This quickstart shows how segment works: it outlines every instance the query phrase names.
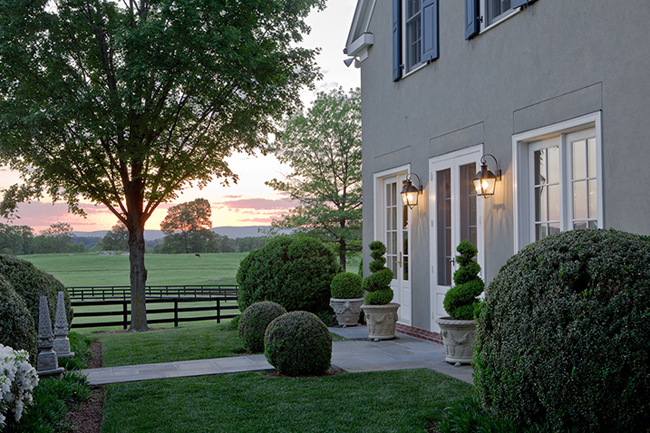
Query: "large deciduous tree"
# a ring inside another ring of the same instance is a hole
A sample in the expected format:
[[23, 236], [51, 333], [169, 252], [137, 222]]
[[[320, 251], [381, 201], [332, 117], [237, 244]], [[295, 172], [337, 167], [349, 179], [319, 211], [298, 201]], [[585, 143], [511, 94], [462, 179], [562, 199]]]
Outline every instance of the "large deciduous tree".
[[181, 245], [185, 253], [196, 252], [203, 252], [205, 248], [195, 251], [193, 247], [200, 246], [214, 239], [214, 234], [208, 230], [212, 227], [211, 214], [211, 206], [208, 200], [202, 198], [198, 198], [192, 201], [183, 203], [170, 207], [167, 214], [162, 222], [160, 226], [164, 234], [165, 238], [164, 242], [177, 243]]
[[299, 205], [281, 220], [274, 220], [273, 225], [280, 227], [292, 227], [322, 240], [336, 243], [341, 267], [345, 269], [347, 252], [360, 250], [362, 214], [361, 130], [360, 90], [351, 90], [347, 95], [341, 88], [327, 93], [321, 92], [307, 112], [301, 112], [286, 120], [273, 148], [280, 162], [289, 164], [293, 171], [282, 180], [274, 179], [265, 183], [276, 190], [288, 193], [291, 198], [299, 201]]
[[268, 135], [282, 116], [300, 106], [299, 91], [320, 75], [314, 63], [316, 50], [301, 48], [296, 44], [309, 29], [303, 20], [313, 7], [324, 7], [325, 0], [262, 0], [240, 1], [218, 0], [3, 0], [0, 5], [0, 162], [22, 173], [22, 183], [6, 188], [0, 209], [5, 216], [11, 214], [18, 202], [49, 195], [55, 200], [65, 200], [71, 211], [84, 214], [78, 203], [81, 199], [105, 205], [129, 231], [132, 318], [130, 331], [147, 330], [145, 294], [144, 225], [154, 210], [162, 203], [176, 199], [178, 190], [191, 185], [205, 186], [213, 178], [237, 181], [224, 159], [236, 151], [265, 150]]
[[129, 233], [125, 225], [120, 222], [118, 222], [108, 231], [101, 241], [101, 249], [108, 251], [127, 251], [129, 247], [128, 246]]

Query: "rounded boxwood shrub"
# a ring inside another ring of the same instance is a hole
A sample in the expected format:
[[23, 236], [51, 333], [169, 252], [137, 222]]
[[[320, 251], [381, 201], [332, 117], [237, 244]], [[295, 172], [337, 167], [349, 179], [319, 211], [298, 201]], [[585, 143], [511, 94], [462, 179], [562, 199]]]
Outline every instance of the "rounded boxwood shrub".
[[478, 251], [469, 241], [465, 240], [458, 245], [457, 250], [459, 254], [455, 257], [459, 267], [454, 273], [453, 278], [455, 286], [449, 289], [444, 298], [443, 304], [446, 311], [453, 320], [473, 320], [480, 302], [478, 298], [484, 290], [484, 282], [478, 275], [481, 269], [479, 264], [473, 260]]
[[553, 431], [603, 432], [624, 431], [646, 431], [650, 421], [650, 291], [650, 238], [612, 230], [576, 230], [550, 236], [523, 249], [506, 263], [489, 286], [477, 323], [478, 327], [474, 359], [474, 382], [485, 407], [493, 413], [509, 417], [521, 424], [547, 423]]
[[265, 336], [265, 355], [269, 363], [274, 366], [279, 373], [287, 376], [320, 375], [325, 373], [330, 367], [332, 348], [332, 338], [325, 324], [314, 314], [302, 311], [295, 311], [283, 315], [273, 320], [267, 328]]
[[370, 256], [374, 259], [369, 265], [369, 270], [373, 273], [363, 280], [363, 289], [369, 292], [365, 297], [365, 303], [369, 305], [384, 305], [390, 303], [393, 298], [394, 293], [390, 287], [390, 283], [394, 276], [394, 273], [389, 268], [385, 267], [386, 259], [383, 257], [386, 252], [386, 246], [380, 241], [374, 241], [369, 244], [371, 252]]
[[54, 325], [56, 312], [57, 300], [57, 293], [60, 291], [64, 292], [66, 314], [69, 328], [73, 318], [73, 312], [67, 290], [63, 284], [51, 275], [37, 268], [30, 262], [8, 255], [0, 255], [0, 272], [14, 288], [18, 295], [22, 297], [28, 310], [32, 316], [36, 332], [38, 332], [39, 314], [39, 305], [41, 296], [46, 296], [48, 301], [48, 306], [51, 318], [52, 325]]
[[265, 301], [252, 304], [247, 308], [241, 316], [238, 329], [244, 348], [251, 353], [258, 353], [264, 351], [264, 342], [265, 332], [267, 327], [271, 321], [287, 312], [285, 308], [274, 302]]
[[15, 350], [26, 350], [29, 354], [31, 362], [35, 365], [37, 353], [37, 335], [32, 317], [27, 309], [23, 300], [16, 292], [11, 284], [0, 274], [0, 344], [11, 347]]
[[349, 272], [344, 272], [336, 275], [333, 279], [331, 285], [331, 294], [332, 298], [343, 299], [354, 299], [363, 297], [364, 292], [362, 286], [362, 278], [357, 274]]
[[243, 311], [255, 302], [270, 301], [278, 303], [290, 311], [301, 310], [317, 313], [329, 310], [330, 286], [332, 279], [338, 272], [340, 267], [332, 251], [321, 242], [313, 238], [280, 236], [270, 241], [266, 246], [252, 252], [241, 261], [237, 276], [239, 287], [238, 298], [239, 310]]

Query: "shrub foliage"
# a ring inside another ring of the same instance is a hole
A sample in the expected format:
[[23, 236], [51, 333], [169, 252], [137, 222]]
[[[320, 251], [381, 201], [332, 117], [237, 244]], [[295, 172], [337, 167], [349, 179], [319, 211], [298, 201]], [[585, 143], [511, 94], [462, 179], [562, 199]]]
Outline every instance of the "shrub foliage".
[[259, 353], [264, 351], [264, 338], [266, 329], [271, 321], [287, 312], [285, 308], [274, 302], [265, 301], [252, 304], [247, 308], [241, 316], [238, 329], [244, 348], [251, 353]]
[[386, 252], [386, 246], [380, 241], [373, 241], [369, 245], [371, 252], [370, 256], [373, 260], [369, 265], [369, 270], [373, 273], [363, 280], [363, 289], [369, 292], [365, 298], [365, 303], [369, 305], [384, 305], [390, 303], [393, 298], [393, 292], [390, 287], [390, 283], [394, 276], [393, 272], [385, 266], [386, 260], [384, 256]]
[[477, 253], [477, 248], [468, 241], [463, 241], [458, 245], [457, 250], [459, 254], [456, 258], [459, 267], [454, 273], [453, 278], [455, 286], [448, 290], [443, 301], [444, 308], [451, 318], [457, 320], [474, 320], [475, 312], [479, 303], [478, 296], [484, 291], [484, 283], [478, 275], [481, 269], [479, 264], [473, 260]]
[[37, 335], [32, 317], [27, 309], [23, 300], [16, 292], [11, 284], [0, 273], [0, 344], [11, 347], [16, 350], [26, 350], [29, 354], [31, 360], [35, 363], [37, 354]]
[[274, 366], [279, 373], [287, 376], [320, 375], [325, 373], [330, 367], [332, 348], [332, 338], [325, 324], [314, 314], [302, 311], [296, 311], [282, 315], [271, 322], [266, 330], [265, 339], [265, 355], [269, 363]]
[[296, 238], [280, 236], [271, 241], [264, 247], [252, 252], [242, 260], [237, 275], [237, 281], [239, 285], [238, 302], [240, 311], [243, 311], [255, 302], [270, 301], [280, 304], [288, 311], [302, 310], [315, 313], [329, 311], [330, 287], [332, 279], [339, 271], [339, 265], [332, 251], [316, 239], [303, 237]]
[[474, 360], [474, 379], [477, 390], [486, 408], [499, 415], [508, 416], [523, 426], [545, 421], [555, 431], [611, 432], [616, 431], [646, 431], [650, 421], [650, 280], [650, 242], [648, 238], [612, 230], [576, 230], [551, 236], [528, 246], [510, 259], [489, 286], [479, 320]]
[[364, 292], [362, 286], [362, 278], [357, 274], [349, 272], [344, 272], [336, 275], [333, 279], [331, 285], [331, 294], [332, 298], [343, 299], [354, 299], [363, 297]]
[[14, 288], [18, 295], [22, 297], [28, 310], [32, 316], [36, 332], [38, 332], [39, 314], [39, 301], [41, 296], [46, 296], [48, 301], [48, 306], [51, 318], [51, 323], [54, 324], [56, 311], [57, 299], [57, 293], [60, 291], [64, 292], [66, 314], [69, 327], [73, 318], [73, 313], [67, 289], [63, 284], [51, 275], [37, 268], [30, 262], [8, 255], [0, 255], [0, 272]]

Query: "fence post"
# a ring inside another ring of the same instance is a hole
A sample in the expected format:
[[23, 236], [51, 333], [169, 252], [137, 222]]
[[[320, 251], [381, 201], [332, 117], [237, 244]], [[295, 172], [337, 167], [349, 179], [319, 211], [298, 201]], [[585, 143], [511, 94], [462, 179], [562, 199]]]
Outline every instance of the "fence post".
[[217, 299], [217, 321], [219, 325], [221, 319], [220, 316], [220, 299]]
[[177, 327], [178, 327], [178, 301], [177, 297], [174, 301], [174, 326]]
[[127, 328], [127, 300], [123, 301], [123, 329], [126, 330]]

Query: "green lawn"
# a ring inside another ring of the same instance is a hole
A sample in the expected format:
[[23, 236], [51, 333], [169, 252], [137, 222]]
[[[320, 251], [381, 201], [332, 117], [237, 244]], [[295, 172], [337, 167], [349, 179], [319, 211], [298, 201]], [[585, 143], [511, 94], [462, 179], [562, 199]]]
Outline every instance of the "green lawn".
[[[145, 259], [145, 265], [148, 271], [147, 285], [183, 285], [192, 284], [227, 285], [236, 284], [235, 276], [241, 261], [248, 253], [206, 254], [197, 257], [193, 254], [146, 254]], [[32, 262], [38, 268], [50, 273], [68, 287], [85, 286], [129, 286], [129, 255], [104, 255], [96, 253], [79, 253], [77, 254], [52, 254], [19, 256], [20, 258]]]

